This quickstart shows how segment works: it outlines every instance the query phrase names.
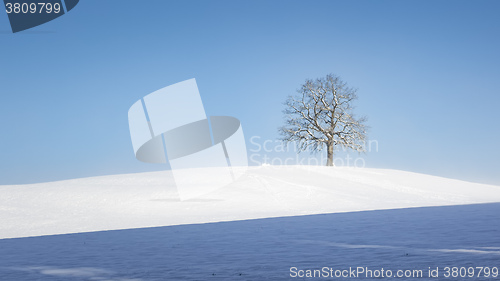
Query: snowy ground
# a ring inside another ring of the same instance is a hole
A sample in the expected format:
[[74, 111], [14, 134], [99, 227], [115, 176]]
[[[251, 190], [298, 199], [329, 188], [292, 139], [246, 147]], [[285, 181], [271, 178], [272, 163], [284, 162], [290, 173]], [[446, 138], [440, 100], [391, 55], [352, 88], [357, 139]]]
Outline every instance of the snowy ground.
[[[371, 271], [390, 270], [395, 276], [399, 270], [421, 272], [422, 277], [401, 279], [428, 280], [429, 269], [439, 268], [437, 280], [495, 280], [499, 278], [500, 258], [500, 203], [468, 205], [474, 203], [500, 202], [500, 187], [466, 182], [419, 174], [393, 170], [314, 167], [254, 167], [235, 183], [199, 198], [179, 202], [170, 172], [107, 176], [38, 184], [0, 187], [0, 239], [0, 248], [0, 280], [109, 280], [113, 281], [200, 280], [294, 280], [294, 274], [307, 274], [307, 270], [363, 268]], [[446, 266], [465, 269], [467, 277], [446, 277]], [[372, 279], [361, 273], [356, 279]], [[485, 271], [479, 272], [480, 267], [488, 267], [488, 277]]]
[[8, 238], [148, 227], [251, 219], [287, 216], [431, 206], [455, 205], [477, 203], [500, 202], [500, 187], [473, 183], [395, 170], [315, 167], [253, 167], [235, 183], [196, 199], [179, 202], [170, 172], [162, 172], [106, 176], [28, 185], [0, 186], [0, 238]]
[[[298, 270], [319, 269], [327, 267], [339, 270], [361, 267], [371, 270], [391, 270], [395, 277], [398, 270], [421, 270], [423, 278], [400, 278], [404, 280], [498, 280], [498, 269], [500, 265], [500, 203], [472, 205], [402, 209], [276, 218], [253, 220], [85, 233], [0, 240], [0, 280], [16, 281], [47, 280], [53, 281], [74, 280], [146, 281], [187, 280], [309, 280], [312, 278], [292, 278], [290, 268], [295, 266]], [[475, 270], [472, 277], [445, 278], [446, 267], [455, 267]], [[429, 267], [433, 270], [439, 267], [439, 278], [428, 278]], [[484, 269], [481, 274], [478, 267], [489, 267], [487, 278]], [[374, 280], [362, 274], [356, 279]], [[318, 278], [322, 280], [347, 279], [343, 278]], [[497, 276], [493, 276], [496, 267]], [[386, 280], [390, 278], [376, 278]]]

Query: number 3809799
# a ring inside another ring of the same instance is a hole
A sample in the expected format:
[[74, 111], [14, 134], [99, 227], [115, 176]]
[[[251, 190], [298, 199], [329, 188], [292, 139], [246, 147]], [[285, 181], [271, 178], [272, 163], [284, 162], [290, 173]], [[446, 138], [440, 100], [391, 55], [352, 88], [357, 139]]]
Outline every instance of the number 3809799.
[[30, 14], [41, 13], [59, 13], [63, 10], [61, 10], [61, 5], [58, 3], [53, 4], [51, 3], [6, 3], [6, 11], [8, 14], [13, 13], [17, 14], [21, 13], [25, 14], [32, 13]]

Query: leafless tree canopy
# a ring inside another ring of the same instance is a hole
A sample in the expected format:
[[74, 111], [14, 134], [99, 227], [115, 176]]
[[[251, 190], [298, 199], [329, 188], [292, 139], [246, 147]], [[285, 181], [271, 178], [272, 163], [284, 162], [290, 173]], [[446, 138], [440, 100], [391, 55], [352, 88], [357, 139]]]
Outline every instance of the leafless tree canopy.
[[286, 122], [285, 126], [279, 128], [284, 141], [290, 142], [294, 141], [297, 142], [301, 151], [308, 149], [315, 151], [321, 150], [327, 147], [327, 166], [333, 166], [333, 159], [334, 147], [339, 146], [360, 152], [364, 151], [366, 136], [366, 117], [356, 118], [353, 112], [353, 101], [357, 99], [356, 90], [350, 87], [337, 76], [333, 74], [330, 74], [325, 77], [314, 80], [307, 80], [297, 92], [297, 96], [289, 96], [285, 103], [286, 107], [284, 111]]

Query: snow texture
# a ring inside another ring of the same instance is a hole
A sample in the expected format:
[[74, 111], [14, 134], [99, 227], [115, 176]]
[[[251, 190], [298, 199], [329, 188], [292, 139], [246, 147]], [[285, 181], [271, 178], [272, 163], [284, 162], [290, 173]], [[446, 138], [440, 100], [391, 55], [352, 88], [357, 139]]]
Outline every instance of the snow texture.
[[466, 204], [500, 202], [500, 187], [395, 170], [377, 169], [306, 166], [267, 166], [251, 168], [235, 182], [211, 193], [195, 199], [179, 201], [172, 175], [169, 171], [95, 177], [36, 184], [0, 186], [0, 238], [10, 238], [148, 227], [177, 225], [303, 215], [430, 206], [459, 205]]
[[[303, 270], [329, 267], [339, 270], [347, 270], [351, 267], [366, 267], [372, 270], [392, 270], [395, 276], [397, 270], [422, 270], [424, 278], [366, 278], [361, 275], [359, 280], [498, 280], [491, 275], [460, 278], [444, 278], [445, 267], [499, 267], [500, 247], [500, 203], [471, 205], [402, 209], [275, 218], [240, 221], [122, 230], [10, 239], [0, 239], [0, 280], [38, 281], [42, 280], [59, 281], [75, 280], [82, 281], [106, 280], [111, 281], [218, 280], [308, 280], [317, 278], [294, 278], [290, 276], [290, 267], [296, 267]], [[429, 268], [433, 269], [440, 268], [439, 278], [427, 278]], [[318, 278], [322, 280], [343, 280], [348, 278]]]

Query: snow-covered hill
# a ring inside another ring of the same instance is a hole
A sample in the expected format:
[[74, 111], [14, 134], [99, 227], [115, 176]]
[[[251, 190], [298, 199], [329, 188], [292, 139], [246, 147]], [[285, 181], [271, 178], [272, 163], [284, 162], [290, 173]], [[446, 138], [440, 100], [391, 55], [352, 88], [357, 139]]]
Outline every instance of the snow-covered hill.
[[495, 202], [500, 202], [500, 187], [474, 183], [402, 171], [381, 169], [304, 166], [268, 166], [250, 168], [247, 173], [235, 182], [214, 192], [192, 200], [179, 201], [170, 171], [106, 176], [27, 185], [0, 186], [0, 238], [7, 238], [120, 229], [239, 220], [284, 216], [401, 208]]

